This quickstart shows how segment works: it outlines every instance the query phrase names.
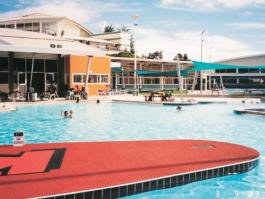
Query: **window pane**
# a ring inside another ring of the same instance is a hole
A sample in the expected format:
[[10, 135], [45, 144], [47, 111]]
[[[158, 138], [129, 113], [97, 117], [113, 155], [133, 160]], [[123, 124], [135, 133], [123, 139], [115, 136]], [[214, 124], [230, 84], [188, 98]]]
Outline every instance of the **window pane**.
[[101, 75], [101, 83], [108, 83], [108, 75]]
[[87, 82], [86, 81], [86, 75], [83, 75], [83, 83]]
[[38, 23], [33, 23], [33, 32], [40, 32], [40, 24]]
[[74, 75], [74, 83], [82, 83], [82, 75]]
[[46, 66], [45, 71], [48, 72], [57, 72], [57, 61], [55, 60], [45, 60], [45, 68]]
[[6, 28], [9, 28], [14, 29], [15, 25], [14, 27], [14, 24], [8, 24], [7, 23]]
[[24, 23], [21, 23], [17, 24], [17, 29], [22, 30], [24, 30]]
[[8, 84], [8, 73], [6, 72], [0, 72], [0, 84]]
[[28, 31], [32, 31], [32, 23], [25, 23], [25, 30]]
[[6, 57], [0, 57], [0, 71], [8, 71], [8, 58]]
[[89, 78], [89, 83], [97, 83], [98, 81], [98, 75], [90, 75]]
[[19, 72], [25, 72], [25, 59], [19, 58], [15, 58], [14, 61], [15, 70], [17, 70]]

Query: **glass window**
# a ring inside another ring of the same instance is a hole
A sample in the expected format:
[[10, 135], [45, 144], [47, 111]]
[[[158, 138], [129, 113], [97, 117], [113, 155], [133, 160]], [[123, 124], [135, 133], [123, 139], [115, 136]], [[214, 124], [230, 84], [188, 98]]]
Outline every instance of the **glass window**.
[[104, 83], [108, 83], [108, 75], [101, 75], [101, 81], [99, 82]]
[[32, 23], [25, 23], [25, 30], [28, 31], [32, 31]]
[[6, 57], [0, 57], [0, 71], [8, 71], [8, 58]]
[[8, 72], [0, 72], [0, 84], [8, 84]]
[[160, 79], [158, 78], [153, 78], [152, 84], [160, 84]]
[[1, 26], [0, 24], [0, 28], [5, 28], [5, 25], [3, 23]]
[[151, 79], [149, 78], [144, 78], [144, 84], [151, 84]]
[[45, 71], [48, 72], [57, 72], [57, 60], [45, 60]]
[[44, 60], [42, 59], [35, 59], [34, 64], [34, 72], [44, 72]]
[[97, 83], [98, 81], [98, 75], [90, 75], [89, 78], [89, 82], [92, 83]]
[[33, 23], [33, 32], [40, 32], [40, 23]]
[[19, 58], [15, 58], [14, 61], [15, 70], [17, 70], [19, 72], [25, 72], [26, 71], [25, 66], [25, 59]]
[[86, 81], [86, 75], [83, 75], [83, 83], [87, 82]]
[[15, 25], [13, 24], [8, 24], [7, 23], [6, 28], [14, 29], [15, 27]]
[[249, 71], [249, 69], [239, 69], [239, 73], [248, 73]]
[[82, 83], [82, 75], [76, 75], [78, 74], [74, 75], [73, 79], [74, 83]]
[[18, 23], [17, 25], [17, 29], [22, 30], [24, 30], [24, 23]]

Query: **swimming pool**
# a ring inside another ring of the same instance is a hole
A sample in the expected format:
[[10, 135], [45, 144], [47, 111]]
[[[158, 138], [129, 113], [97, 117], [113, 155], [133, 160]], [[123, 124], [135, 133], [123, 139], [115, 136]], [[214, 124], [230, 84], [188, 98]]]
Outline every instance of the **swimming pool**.
[[[265, 127], [265, 117], [249, 115], [239, 115], [233, 114], [233, 109], [240, 108], [260, 108], [265, 106], [261, 104], [257, 105], [237, 104], [219, 104], [199, 105], [184, 107], [182, 111], [178, 111], [173, 107], [168, 107], [160, 105], [152, 105], [112, 103], [103, 103], [99, 104], [91, 103], [84, 103], [74, 104], [40, 105], [32, 105], [20, 106], [18, 112], [0, 113], [0, 144], [8, 144], [12, 143], [12, 136], [14, 131], [22, 131], [26, 133], [26, 139], [29, 143], [52, 142], [87, 141], [132, 140], [171, 139], [202, 139], [217, 140], [242, 144], [257, 149], [263, 155], [265, 151], [264, 145], [265, 141], [264, 131]], [[249, 173], [207, 180], [169, 189], [149, 192], [129, 197], [130, 199], [147, 198], [157, 199], [158, 198], [265, 198], [265, 170], [264, 166], [265, 160], [262, 155], [259, 167]], [[74, 117], [71, 119], [63, 119], [61, 116], [61, 110], [70, 110], [74, 110]]]

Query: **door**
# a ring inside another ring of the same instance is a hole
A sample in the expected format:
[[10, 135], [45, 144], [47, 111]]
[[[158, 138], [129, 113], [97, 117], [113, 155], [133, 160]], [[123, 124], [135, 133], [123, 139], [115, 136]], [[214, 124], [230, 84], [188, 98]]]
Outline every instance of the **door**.
[[45, 91], [47, 91], [50, 86], [51, 86], [54, 81], [54, 73], [45, 73]]
[[20, 72], [18, 72], [17, 77], [17, 88], [18, 92], [22, 93], [20, 94], [24, 94], [26, 93], [27, 81], [27, 77], [26, 73]]

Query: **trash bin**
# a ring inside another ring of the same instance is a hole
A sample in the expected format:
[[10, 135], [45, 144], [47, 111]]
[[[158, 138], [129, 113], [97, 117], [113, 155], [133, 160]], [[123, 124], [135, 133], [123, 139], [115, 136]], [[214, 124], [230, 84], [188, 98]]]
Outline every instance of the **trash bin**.
[[139, 91], [135, 90], [131, 93], [133, 93], [133, 96], [138, 96], [138, 92]]
[[31, 101], [35, 102], [36, 100], [37, 102], [37, 98], [38, 96], [36, 92], [35, 92], [31, 94]]

